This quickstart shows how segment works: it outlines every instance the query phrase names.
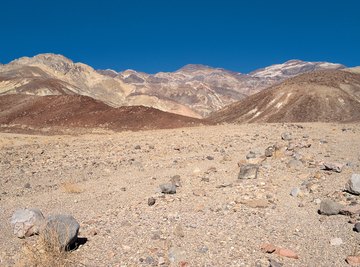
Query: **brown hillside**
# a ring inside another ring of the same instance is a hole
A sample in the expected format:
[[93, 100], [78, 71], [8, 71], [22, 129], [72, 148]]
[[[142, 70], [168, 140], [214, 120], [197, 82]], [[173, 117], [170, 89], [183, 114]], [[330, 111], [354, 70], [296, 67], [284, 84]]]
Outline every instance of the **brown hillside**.
[[351, 122], [360, 121], [360, 75], [358, 74], [344, 71], [334, 70], [332, 71], [321, 71], [304, 74], [288, 80], [277, 86], [275, 86], [233, 104], [217, 112], [210, 115], [209, 120], [216, 123], [227, 122], [235, 122], [239, 123], [246, 122], [344, 122]]
[[140, 106], [113, 108], [101, 102], [85, 96], [66, 95], [56, 96], [40, 96], [18, 95], [4, 95], [0, 97], [0, 124], [7, 126], [21, 125], [34, 128], [57, 127], [102, 128], [116, 130], [131, 130], [152, 129], [173, 128], [197, 125], [201, 123], [200, 120], [165, 112], [152, 108]]

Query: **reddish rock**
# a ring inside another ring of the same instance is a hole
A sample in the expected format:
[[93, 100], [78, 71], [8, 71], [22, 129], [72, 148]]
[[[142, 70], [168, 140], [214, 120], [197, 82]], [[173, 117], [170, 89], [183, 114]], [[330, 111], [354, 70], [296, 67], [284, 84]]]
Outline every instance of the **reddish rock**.
[[349, 265], [354, 266], [360, 266], [360, 256], [348, 256], [346, 259], [346, 261]]
[[280, 256], [286, 257], [289, 258], [297, 259], [299, 258], [297, 254], [293, 251], [289, 249], [279, 248], [277, 249], [276, 249], [275, 253], [279, 255]]
[[261, 245], [261, 250], [267, 253], [272, 253], [276, 251], [277, 247], [272, 244], [266, 243], [265, 243]]

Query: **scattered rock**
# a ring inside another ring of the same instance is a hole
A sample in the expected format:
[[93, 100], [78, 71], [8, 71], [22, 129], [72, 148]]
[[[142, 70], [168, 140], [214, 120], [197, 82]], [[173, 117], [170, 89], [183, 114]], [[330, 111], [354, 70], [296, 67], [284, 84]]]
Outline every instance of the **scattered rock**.
[[359, 222], [355, 224], [354, 227], [354, 231], [359, 232], [360, 232], [360, 223]]
[[152, 206], [156, 203], [156, 199], [152, 197], [148, 198], [148, 205], [150, 206]]
[[275, 151], [275, 147], [273, 146], [269, 146], [269, 147], [265, 149], [265, 156], [267, 157], [271, 157], [273, 156]]
[[42, 225], [43, 225], [45, 219], [42, 213], [39, 209], [17, 209], [12, 216], [11, 221], [12, 226], [13, 224], [13, 231], [16, 236], [20, 238], [28, 237], [35, 234], [38, 234]]
[[356, 195], [360, 195], [360, 174], [352, 174], [352, 175], [345, 187], [347, 191], [351, 193]]
[[360, 256], [348, 256], [346, 259], [346, 261], [349, 265], [354, 266], [360, 266]]
[[212, 156], [207, 156], [206, 159], [210, 160], [214, 160], [214, 157]]
[[207, 246], [201, 246], [198, 250], [198, 252], [203, 254], [207, 253], [209, 249], [208, 248]]
[[262, 247], [260, 247], [263, 252], [267, 253], [271, 253], [276, 252], [274, 251], [278, 248], [274, 245], [269, 243], [265, 243], [260, 246]]
[[182, 185], [181, 181], [180, 177], [181, 179], [180, 175], [174, 175], [173, 177], [172, 175], [170, 182], [176, 186], [177, 187], [181, 187]]
[[340, 210], [340, 212], [339, 213], [346, 216], [351, 216], [360, 215], [360, 206], [359, 204], [357, 205], [343, 206]]
[[330, 240], [330, 244], [334, 246], [339, 246], [343, 244], [343, 242], [341, 238], [334, 238]]
[[256, 156], [255, 152], [251, 151], [246, 155], [246, 159], [256, 158]]
[[298, 188], [293, 188], [290, 193], [291, 196], [296, 197], [300, 194], [301, 190]]
[[337, 173], [341, 173], [342, 169], [344, 165], [343, 164], [335, 163], [323, 163], [320, 168], [323, 170], [337, 172]]
[[174, 234], [179, 237], [184, 237], [185, 235], [182, 227], [179, 223], [178, 226], [177, 224], [174, 230]]
[[160, 187], [161, 192], [165, 194], [175, 194], [176, 192], [176, 185], [175, 185], [171, 183], [167, 183], [165, 184], [161, 184]]
[[269, 259], [269, 267], [282, 267], [283, 265], [283, 264], [278, 262], [273, 259]]
[[279, 255], [280, 256], [286, 257], [289, 258], [297, 259], [299, 258], [296, 252], [293, 251], [289, 249], [279, 248], [277, 249], [276, 249], [275, 253]]
[[258, 174], [259, 166], [255, 164], [249, 164], [245, 165], [242, 165], [240, 168], [240, 173], [239, 171], [238, 179], [256, 179]]
[[342, 205], [335, 202], [331, 200], [327, 199], [322, 201], [321, 200], [320, 206], [319, 213], [325, 215], [336, 215], [340, 213], [340, 211], [343, 207]]
[[303, 164], [300, 160], [292, 159], [287, 163], [287, 167], [291, 169], [300, 170], [303, 168]]
[[63, 250], [67, 249], [76, 242], [80, 226], [73, 216], [69, 215], [53, 215], [48, 217], [44, 230], [44, 236], [46, 242], [54, 247], [58, 247]]
[[141, 147], [140, 145], [136, 145], [135, 148], [136, 149], [138, 150], [142, 148]]
[[254, 200], [248, 200], [241, 202], [244, 204], [249, 207], [254, 208], [267, 208], [269, 206], [269, 202], [267, 200], [263, 199], [256, 199]]
[[293, 139], [292, 136], [292, 134], [288, 132], [284, 132], [286, 133], [282, 133], [281, 136], [282, 140], [287, 141], [289, 141]]
[[31, 187], [30, 183], [26, 183], [24, 186], [24, 188], [28, 189], [32, 188]]

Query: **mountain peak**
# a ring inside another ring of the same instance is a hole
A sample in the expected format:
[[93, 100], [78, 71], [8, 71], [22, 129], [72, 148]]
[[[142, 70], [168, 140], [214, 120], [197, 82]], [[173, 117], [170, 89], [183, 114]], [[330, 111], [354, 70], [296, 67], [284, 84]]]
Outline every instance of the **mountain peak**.
[[184, 66], [177, 71], [179, 71], [192, 72], [204, 70], [214, 70], [215, 68], [205, 65], [199, 64], [188, 64]]

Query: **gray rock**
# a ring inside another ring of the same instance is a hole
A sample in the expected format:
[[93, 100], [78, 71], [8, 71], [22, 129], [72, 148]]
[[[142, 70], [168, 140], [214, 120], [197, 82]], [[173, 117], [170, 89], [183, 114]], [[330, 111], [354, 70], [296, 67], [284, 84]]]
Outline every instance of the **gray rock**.
[[142, 148], [141, 147], [140, 145], [136, 145], [135, 148], [136, 149], [138, 150]]
[[32, 235], [40, 233], [40, 229], [44, 222], [44, 217], [42, 213], [39, 209], [17, 209], [12, 216], [11, 221], [12, 226], [13, 224], [13, 231], [16, 236], [20, 238], [28, 237]]
[[207, 156], [206, 158], [209, 160], [214, 160], [214, 157], [212, 156]]
[[275, 147], [273, 146], [269, 146], [269, 147], [265, 149], [265, 156], [268, 157], [272, 157], [275, 151]]
[[334, 172], [341, 173], [342, 169], [344, 165], [342, 164], [337, 163], [333, 163], [325, 162], [327, 163], [323, 163], [323, 165], [321, 167], [322, 170], [332, 171]]
[[201, 246], [198, 250], [198, 252], [203, 254], [207, 253], [209, 249], [208, 248], [207, 246]]
[[273, 259], [269, 259], [269, 267], [282, 267], [283, 265], [283, 263], [280, 263]]
[[347, 184], [346, 185], [346, 190], [351, 193], [356, 195], [360, 195], [360, 174], [352, 174], [352, 175]]
[[255, 164], [249, 164], [245, 165], [242, 165], [240, 168], [240, 173], [239, 171], [238, 179], [256, 179], [258, 174], [259, 166]]
[[301, 191], [299, 188], [293, 188], [290, 193], [291, 196], [296, 197], [298, 196]]
[[172, 176], [170, 181], [171, 183], [176, 185], [177, 187], [181, 187], [182, 183], [181, 185], [181, 179], [180, 175], [175, 175], [173, 176]]
[[359, 222], [355, 224], [354, 227], [354, 231], [359, 232], [360, 232], [360, 223]]
[[246, 155], [246, 159], [256, 158], [256, 153], [252, 151], [251, 151]]
[[171, 183], [167, 183], [165, 184], [161, 184], [160, 187], [161, 192], [165, 194], [175, 194], [176, 192], [176, 185]]
[[326, 200], [321, 201], [320, 206], [319, 213], [325, 215], [335, 215], [339, 214], [340, 211], [343, 207], [344, 206], [331, 200], [328, 199]]
[[292, 159], [287, 163], [287, 167], [291, 169], [300, 170], [303, 168], [303, 164], [300, 160]]
[[80, 226], [73, 216], [69, 215], [52, 215], [47, 218], [47, 221], [43, 232], [45, 240], [51, 247], [58, 248], [62, 250], [66, 250], [75, 243], [77, 239]]
[[284, 132], [286, 133], [282, 133], [281, 136], [282, 140], [287, 141], [293, 140], [292, 139], [292, 134], [288, 132]]
[[156, 199], [152, 197], [148, 198], [148, 205], [150, 206], [152, 206], [156, 203]]

